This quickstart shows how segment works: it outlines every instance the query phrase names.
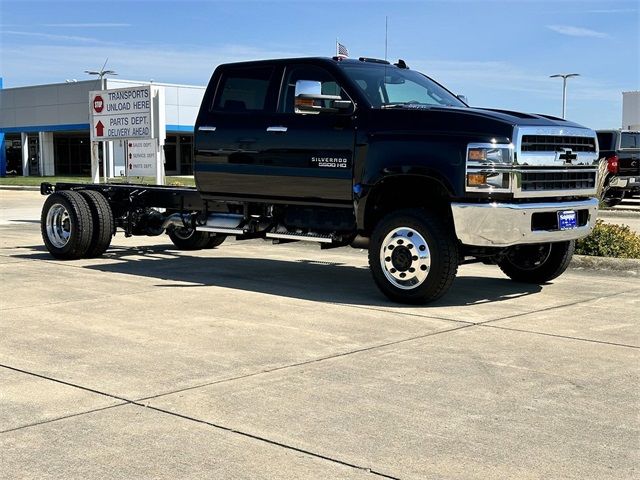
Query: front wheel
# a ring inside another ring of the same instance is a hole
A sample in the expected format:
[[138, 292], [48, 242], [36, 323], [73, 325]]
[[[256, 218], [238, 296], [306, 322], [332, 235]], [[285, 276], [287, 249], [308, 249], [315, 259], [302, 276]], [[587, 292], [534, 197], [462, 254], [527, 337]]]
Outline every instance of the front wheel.
[[498, 264], [503, 273], [513, 280], [526, 283], [543, 284], [561, 275], [568, 267], [575, 249], [575, 241], [529, 245], [513, 246]]
[[440, 218], [433, 214], [420, 209], [409, 209], [391, 213], [383, 218], [374, 229], [369, 248], [369, 265], [375, 282], [381, 291], [391, 300], [402, 303], [415, 304], [424, 304], [440, 298], [450, 287], [457, 273], [458, 261], [458, 249], [451, 230]]

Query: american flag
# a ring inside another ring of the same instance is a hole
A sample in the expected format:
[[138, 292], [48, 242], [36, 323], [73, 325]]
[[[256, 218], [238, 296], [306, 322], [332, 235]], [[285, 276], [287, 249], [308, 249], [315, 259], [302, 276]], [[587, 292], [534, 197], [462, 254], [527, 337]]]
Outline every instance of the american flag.
[[349, 57], [348, 56], [348, 48], [343, 45], [337, 42], [336, 43], [337, 56]]

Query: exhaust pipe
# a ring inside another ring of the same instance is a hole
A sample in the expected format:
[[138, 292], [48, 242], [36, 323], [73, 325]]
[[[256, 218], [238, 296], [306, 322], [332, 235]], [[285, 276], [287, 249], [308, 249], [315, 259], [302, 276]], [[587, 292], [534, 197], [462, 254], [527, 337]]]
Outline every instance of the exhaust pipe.
[[179, 228], [186, 228], [184, 227], [193, 228], [193, 220], [191, 214], [184, 214], [176, 213], [167, 217], [163, 222], [161, 226], [162, 231], [166, 231], [166, 229], [170, 227]]

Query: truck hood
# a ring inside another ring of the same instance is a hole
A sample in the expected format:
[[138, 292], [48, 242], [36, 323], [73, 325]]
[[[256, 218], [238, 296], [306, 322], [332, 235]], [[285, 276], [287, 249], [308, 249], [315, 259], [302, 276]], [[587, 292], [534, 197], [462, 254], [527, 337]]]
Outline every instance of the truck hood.
[[588, 130], [585, 126], [549, 115], [531, 114], [502, 110], [465, 107], [418, 107], [411, 105], [385, 109], [372, 109], [372, 125], [376, 126], [375, 130], [383, 130], [389, 133], [393, 131], [415, 132], [424, 131], [462, 135], [475, 134], [509, 138], [513, 135], [514, 127], [519, 126], [550, 128], [576, 128]]

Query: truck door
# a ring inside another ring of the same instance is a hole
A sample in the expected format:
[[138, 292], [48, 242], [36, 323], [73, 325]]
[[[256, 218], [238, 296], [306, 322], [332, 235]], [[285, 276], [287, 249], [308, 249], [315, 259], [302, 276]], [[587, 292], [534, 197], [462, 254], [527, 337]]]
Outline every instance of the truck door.
[[296, 113], [294, 103], [296, 81], [303, 80], [318, 81], [322, 83], [322, 94], [339, 95], [348, 100], [347, 95], [331, 74], [323, 68], [313, 65], [290, 65], [285, 69], [276, 113], [272, 116], [266, 130], [265, 142], [261, 149], [262, 164], [269, 166], [274, 175], [265, 179], [269, 184], [270, 193], [277, 197], [294, 197], [299, 200], [324, 201], [331, 203], [346, 203], [352, 201], [353, 156], [354, 152], [355, 132], [351, 111], [313, 114]]
[[194, 173], [199, 190], [206, 194], [225, 197], [262, 197], [270, 195], [269, 182], [264, 180], [270, 173], [263, 163], [264, 152], [259, 149], [264, 147], [271, 116], [275, 113], [275, 105], [280, 81], [275, 81], [277, 69], [273, 64], [263, 66], [239, 67], [226, 69], [218, 80], [215, 96], [204, 115], [201, 111], [199, 119], [198, 130], [195, 134], [195, 156]]

